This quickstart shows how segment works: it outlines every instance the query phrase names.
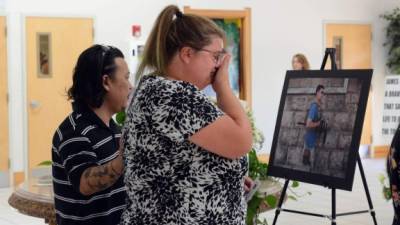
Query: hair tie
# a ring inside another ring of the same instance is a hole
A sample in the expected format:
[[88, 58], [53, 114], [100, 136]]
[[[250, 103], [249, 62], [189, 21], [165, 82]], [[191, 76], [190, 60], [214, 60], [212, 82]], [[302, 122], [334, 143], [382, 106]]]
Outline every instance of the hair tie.
[[177, 11], [175, 14], [177, 18], [182, 19], [183, 17], [183, 13], [181, 11]]

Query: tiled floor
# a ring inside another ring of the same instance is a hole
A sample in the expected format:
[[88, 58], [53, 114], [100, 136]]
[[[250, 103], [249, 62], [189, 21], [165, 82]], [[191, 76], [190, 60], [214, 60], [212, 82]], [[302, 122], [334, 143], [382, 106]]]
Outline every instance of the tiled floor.
[[[372, 199], [377, 215], [377, 220], [379, 225], [387, 225], [391, 224], [393, 213], [391, 203], [384, 200], [381, 193], [381, 187], [377, 178], [379, 173], [384, 173], [385, 169], [384, 164], [384, 160], [378, 160], [364, 159], [363, 164]], [[320, 186], [310, 185], [302, 183], [298, 189], [298, 192], [303, 193], [307, 191], [311, 191], [313, 195], [300, 198], [298, 201], [289, 200], [284, 205], [285, 208], [324, 214], [330, 214], [331, 210], [331, 193], [329, 189]], [[358, 169], [357, 168], [352, 192], [342, 191], [337, 191], [337, 213], [344, 212], [368, 209], [368, 206]], [[45, 220], [27, 216], [19, 213], [9, 206], [7, 202], [8, 198], [12, 192], [11, 188], [0, 189], [0, 225], [43, 225]], [[279, 216], [277, 224], [282, 225], [305, 224], [303, 225], [331, 224], [328, 219], [300, 215], [283, 212]], [[337, 217], [337, 225], [366, 225], [373, 224], [370, 214], [359, 214], [350, 216]], [[261, 214], [261, 218], [266, 218], [269, 224], [271, 225], [274, 217], [274, 211]]]
[[8, 203], [8, 199], [12, 192], [12, 188], [0, 188], [0, 225], [44, 225], [44, 219], [37, 218], [29, 216], [26, 216], [13, 209]]
[[[382, 187], [378, 180], [378, 175], [385, 172], [385, 161], [381, 160], [363, 159], [363, 166], [371, 196], [372, 201], [376, 214], [377, 221], [379, 225], [387, 225], [392, 224], [393, 215], [393, 211], [391, 203], [384, 200], [381, 192]], [[300, 188], [298, 192], [304, 193], [308, 191], [312, 192], [311, 196], [302, 197], [297, 201], [290, 200], [283, 204], [283, 208], [329, 215], [331, 214], [331, 190], [320, 186], [301, 183]], [[368, 209], [368, 204], [358, 167], [357, 166], [352, 192], [336, 190], [337, 197], [336, 202], [337, 206], [336, 209], [337, 213], [364, 210]], [[326, 224], [331, 224], [330, 219], [290, 213], [286, 212], [282, 212], [279, 216], [276, 224], [282, 225], [305, 224], [303, 225]], [[338, 225], [374, 225], [371, 214], [367, 213], [365, 214], [360, 214], [347, 216], [337, 217], [336, 221]], [[272, 224], [275, 213], [275, 211], [260, 214], [261, 218], [266, 218], [269, 224]]]

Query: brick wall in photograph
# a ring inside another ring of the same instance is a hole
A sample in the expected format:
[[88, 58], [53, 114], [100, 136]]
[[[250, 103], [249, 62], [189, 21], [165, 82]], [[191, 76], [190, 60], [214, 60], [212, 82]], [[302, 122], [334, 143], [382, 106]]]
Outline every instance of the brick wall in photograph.
[[[346, 170], [347, 161], [352, 135], [359, 98], [361, 83], [356, 79], [347, 79], [347, 85], [345, 85], [345, 79], [294, 79], [289, 82], [289, 90], [302, 90], [308, 93], [287, 94], [281, 124], [277, 146], [275, 153], [275, 164], [283, 165], [290, 168], [301, 170], [310, 170], [317, 171], [318, 173], [332, 176], [343, 177]], [[314, 169], [302, 164], [305, 129], [305, 125], [298, 123], [304, 123], [309, 106], [315, 99], [314, 92], [319, 83], [325, 86], [325, 95], [322, 106], [323, 118], [328, 124], [328, 129], [326, 139], [324, 143], [321, 136], [317, 140], [315, 165]]]

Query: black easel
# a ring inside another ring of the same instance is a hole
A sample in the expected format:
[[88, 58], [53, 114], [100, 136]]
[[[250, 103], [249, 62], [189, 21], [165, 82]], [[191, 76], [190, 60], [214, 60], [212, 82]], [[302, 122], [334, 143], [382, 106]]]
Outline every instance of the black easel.
[[[375, 213], [367, 184], [362, 164], [359, 154], [357, 154], [357, 162], [365, 191], [367, 198], [369, 206], [369, 210], [365, 210], [342, 213], [336, 214], [336, 189], [331, 187], [332, 193], [332, 216], [326, 215], [313, 213], [294, 210], [285, 209], [281, 208], [282, 206], [289, 182], [288, 178], [284, 184], [275, 214], [273, 225], [275, 225], [277, 221], [278, 216], [281, 211], [306, 215], [327, 218], [330, 220], [332, 225], [336, 225], [336, 217], [341, 216], [354, 215], [352, 214], [370, 213], [373, 219], [374, 224], [377, 225], [376, 216], [375, 218]], [[335, 54], [336, 48], [326, 48], [325, 53], [322, 64], [320, 70], [324, 70], [325, 66], [328, 56], [330, 57], [331, 65], [332, 70], [337, 70], [335, 59]]]

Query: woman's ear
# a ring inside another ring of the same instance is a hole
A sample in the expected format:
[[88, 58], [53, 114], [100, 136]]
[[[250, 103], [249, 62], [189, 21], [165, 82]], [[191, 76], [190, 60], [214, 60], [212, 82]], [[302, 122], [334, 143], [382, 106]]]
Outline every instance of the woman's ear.
[[102, 78], [102, 82], [103, 88], [107, 91], [111, 90], [110, 89], [110, 81], [111, 83], [110, 77], [106, 74], [105, 75], [104, 74]]
[[179, 54], [179, 58], [185, 63], [189, 63], [191, 59], [194, 54], [194, 50], [190, 47], [184, 47], [180, 49], [178, 53]]

